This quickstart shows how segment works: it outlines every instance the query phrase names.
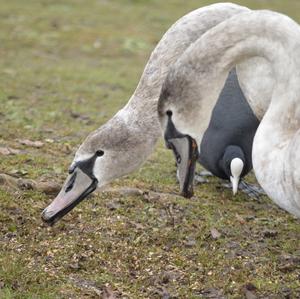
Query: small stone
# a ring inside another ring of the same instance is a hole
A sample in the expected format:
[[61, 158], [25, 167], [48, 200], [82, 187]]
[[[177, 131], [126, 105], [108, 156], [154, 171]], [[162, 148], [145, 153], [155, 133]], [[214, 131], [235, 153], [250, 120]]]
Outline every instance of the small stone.
[[79, 270], [81, 268], [78, 262], [76, 262], [74, 263], [69, 265], [70, 268], [74, 270]]
[[188, 247], [194, 247], [196, 244], [196, 240], [192, 237], [188, 237], [185, 243], [185, 246]]
[[107, 205], [107, 208], [112, 211], [115, 210], [119, 209], [121, 206], [119, 202], [117, 201], [111, 201], [113, 202], [109, 202]]
[[215, 228], [212, 228], [210, 231], [211, 235], [213, 239], [218, 239], [221, 237], [221, 233]]

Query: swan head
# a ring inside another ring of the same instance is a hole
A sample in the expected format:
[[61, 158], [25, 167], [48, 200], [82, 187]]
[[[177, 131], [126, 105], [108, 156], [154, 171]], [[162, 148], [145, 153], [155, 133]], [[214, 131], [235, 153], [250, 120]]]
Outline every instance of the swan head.
[[177, 177], [179, 182], [181, 195], [188, 198], [193, 197], [193, 181], [197, 158], [198, 158], [198, 143], [196, 139], [199, 135], [197, 129], [198, 129], [193, 120], [195, 116], [194, 112], [197, 110], [190, 105], [185, 105], [184, 101], [180, 101], [186, 94], [182, 94], [183, 86], [186, 86], [192, 82], [186, 82], [184, 77], [177, 76], [171, 70], [163, 84], [158, 101], [158, 117], [164, 136], [166, 147], [172, 150], [177, 164]]
[[237, 146], [231, 146], [233, 145], [226, 147], [225, 153], [224, 154], [220, 162], [220, 165], [227, 178], [230, 179], [232, 185], [232, 189], [234, 196], [237, 192], [240, 179], [244, 174], [245, 170], [245, 157], [243, 152], [241, 148]]
[[42, 219], [47, 223], [52, 225], [70, 211], [96, 189], [105, 185], [117, 178], [127, 174], [138, 168], [145, 159], [148, 154], [147, 149], [154, 147], [149, 145], [149, 139], [145, 140], [145, 136], [133, 131], [122, 118], [114, 117], [109, 122], [90, 134], [76, 152], [75, 157], [69, 168], [69, 174], [59, 193], [49, 206], [45, 208], [42, 214]]

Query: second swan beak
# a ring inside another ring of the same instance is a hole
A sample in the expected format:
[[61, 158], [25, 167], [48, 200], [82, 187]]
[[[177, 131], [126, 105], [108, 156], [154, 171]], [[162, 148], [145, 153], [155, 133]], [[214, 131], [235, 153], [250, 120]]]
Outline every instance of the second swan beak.
[[172, 149], [176, 159], [177, 167], [177, 176], [180, 186], [180, 192], [182, 196], [188, 198], [192, 197], [194, 193], [193, 190], [193, 182], [196, 163], [198, 156], [198, 149], [196, 141], [186, 134], [185, 136], [177, 138], [172, 138], [168, 140], [168, 147]]

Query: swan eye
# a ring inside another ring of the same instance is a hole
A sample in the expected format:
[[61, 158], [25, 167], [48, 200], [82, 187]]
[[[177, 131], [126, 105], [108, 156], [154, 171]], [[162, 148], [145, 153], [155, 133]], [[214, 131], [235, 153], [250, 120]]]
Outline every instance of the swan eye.
[[97, 152], [95, 153], [97, 157], [103, 156], [104, 155], [104, 151], [100, 150], [97, 150], [99, 151], [95, 151]]

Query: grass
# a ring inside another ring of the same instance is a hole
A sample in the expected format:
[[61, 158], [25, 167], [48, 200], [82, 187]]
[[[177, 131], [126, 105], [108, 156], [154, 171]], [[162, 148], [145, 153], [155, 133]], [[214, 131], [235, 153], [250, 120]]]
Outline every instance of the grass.
[[[299, 220], [279, 209], [267, 197], [257, 203], [241, 194], [233, 199], [229, 190], [221, 189], [218, 179], [212, 179], [209, 184], [196, 187], [196, 197], [190, 200], [175, 196], [123, 196], [117, 193], [101, 193], [84, 202], [53, 228], [48, 228], [40, 221], [40, 212], [53, 198], [36, 191], [17, 191], [0, 189], [0, 298], [94, 298], [98, 296], [94, 289], [83, 285], [93, 285], [99, 290], [109, 285], [118, 298], [221, 298], [221, 294], [228, 298], [243, 298], [246, 285], [254, 285], [258, 298], [300, 298], [299, 242], [300, 236]], [[150, 53], [169, 26], [188, 11], [215, 1], [103, 0], [74, 1], [1, 0], [0, 5], [0, 73], [0, 145], [25, 150], [20, 155], [0, 157], [0, 173], [22, 172], [26, 178], [62, 182], [69, 164], [77, 147], [88, 133], [102, 124], [127, 102], [135, 87]], [[140, 171], [113, 183], [115, 187], [126, 186], [155, 191], [166, 192], [177, 190], [174, 164], [171, 154], [161, 143]], [[283, 12], [300, 21], [300, 3], [296, 1], [250, 1], [236, 1], [252, 8], [268, 8]], [[25, 138], [46, 142], [42, 149], [22, 147], [16, 140]], [[210, 232], [215, 227], [222, 235], [214, 240]], [[109, 208], [112, 202], [116, 204], [116, 209]]]

